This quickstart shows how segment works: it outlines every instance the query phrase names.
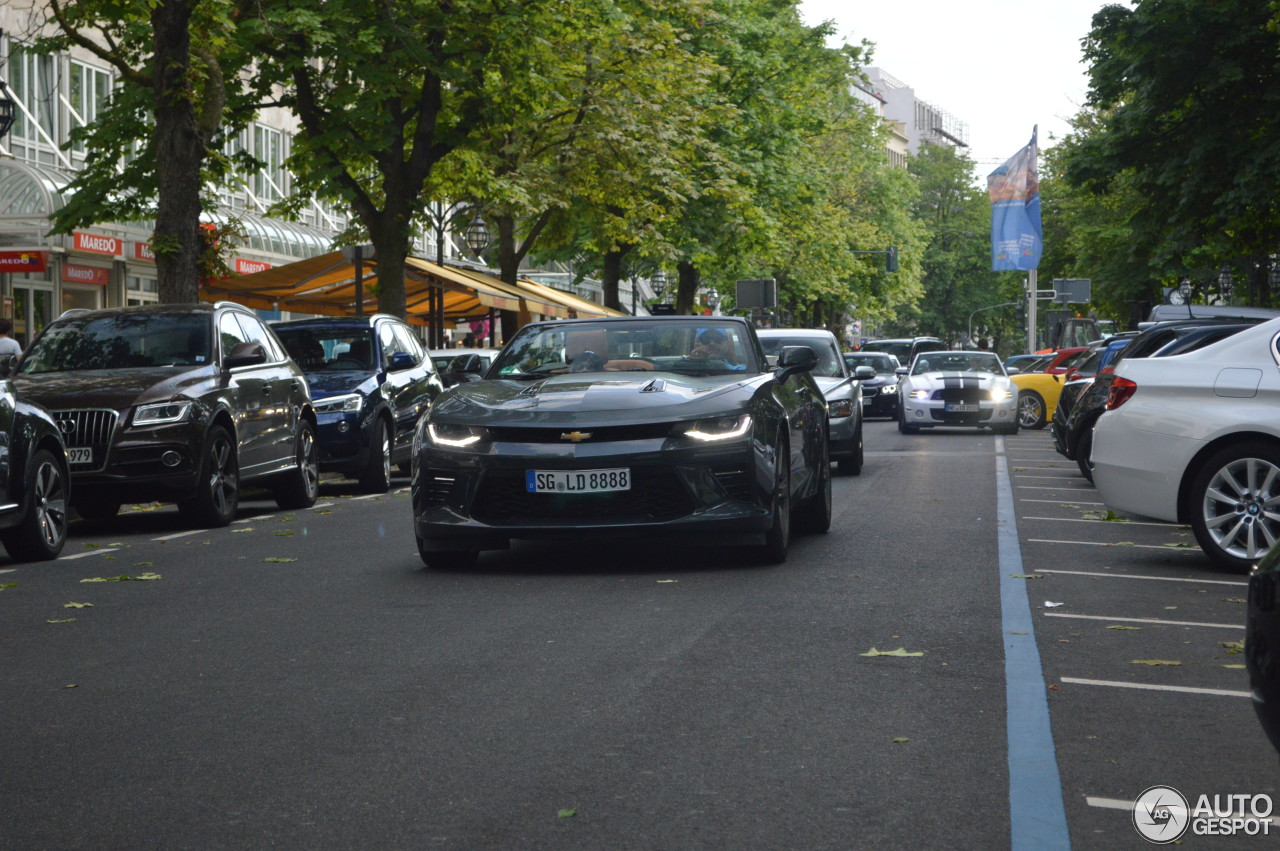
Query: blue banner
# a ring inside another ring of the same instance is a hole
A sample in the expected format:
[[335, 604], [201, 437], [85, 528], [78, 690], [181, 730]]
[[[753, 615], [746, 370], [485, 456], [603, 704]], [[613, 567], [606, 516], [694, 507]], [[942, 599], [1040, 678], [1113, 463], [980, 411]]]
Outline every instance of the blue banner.
[[1043, 250], [1038, 173], [1037, 128], [1033, 128], [1033, 133], [1029, 144], [988, 175], [988, 188], [992, 209], [991, 253], [993, 270], [1036, 270]]

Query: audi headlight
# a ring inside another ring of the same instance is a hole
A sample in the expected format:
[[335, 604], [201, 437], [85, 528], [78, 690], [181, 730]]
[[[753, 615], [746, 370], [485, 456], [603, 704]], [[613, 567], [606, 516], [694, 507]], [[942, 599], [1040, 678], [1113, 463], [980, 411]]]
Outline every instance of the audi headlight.
[[841, 418], [851, 416], [853, 412], [853, 404], [851, 399], [841, 399], [830, 403], [830, 416], [834, 418]]
[[463, 448], [470, 447], [488, 438], [488, 431], [483, 428], [457, 424], [430, 422], [427, 426], [427, 433], [431, 442], [437, 445], [455, 448]]
[[742, 415], [703, 419], [697, 421], [684, 433], [689, 437], [705, 442], [722, 441], [742, 437], [750, 431], [753, 420], [749, 414]]
[[358, 394], [346, 394], [338, 396], [328, 397], [313, 401], [313, 409], [317, 414], [326, 413], [357, 413], [361, 410], [363, 403], [363, 397]]
[[994, 388], [989, 391], [991, 401], [996, 402], [1002, 402], [1010, 398], [1011, 394], [1009, 390], [1002, 388]]
[[164, 403], [144, 405], [136, 407], [132, 422], [134, 426], [150, 426], [183, 422], [189, 417], [192, 407], [192, 401], [174, 401]]

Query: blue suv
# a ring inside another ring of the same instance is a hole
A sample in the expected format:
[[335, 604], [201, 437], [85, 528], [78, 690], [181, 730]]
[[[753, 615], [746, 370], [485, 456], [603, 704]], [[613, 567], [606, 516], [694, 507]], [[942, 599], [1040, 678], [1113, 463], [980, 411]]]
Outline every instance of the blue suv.
[[305, 375], [310, 386], [317, 421], [321, 472], [336, 472], [358, 479], [363, 490], [379, 493], [389, 490], [392, 464], [407, 472], [411, 461], [412, 441], [417, 419], [443, 390], [441, 379], [416, 335], [406, 323], [391, 315], [379, 314], [365, 317], [317, 318], [273, 323], [272, 328]]

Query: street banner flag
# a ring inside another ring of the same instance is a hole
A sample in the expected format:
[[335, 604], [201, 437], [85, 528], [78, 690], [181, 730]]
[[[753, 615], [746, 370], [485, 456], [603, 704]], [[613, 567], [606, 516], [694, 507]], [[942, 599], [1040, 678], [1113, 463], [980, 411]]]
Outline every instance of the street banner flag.
[[1036, 270], [1043, 250], [1038, 173], [1037, 127], [1033, 131], [1030, 143], [988, 175], [988, 188], [992, 209], [991, 253], [993, 270]]

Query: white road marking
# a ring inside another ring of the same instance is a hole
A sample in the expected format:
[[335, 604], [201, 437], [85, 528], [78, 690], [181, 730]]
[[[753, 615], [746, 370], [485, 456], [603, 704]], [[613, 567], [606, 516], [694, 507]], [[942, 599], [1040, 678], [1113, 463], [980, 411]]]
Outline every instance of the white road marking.
[[71, 560], [110, 553], [118, 551], [121, 548], [101, 548], [73, 554], [60, 556], [57, 560]]
[[1021, 485], [1018, 489], [1025, 490], [1053, 490], [1051, 491], [1071, 490], [1096, 492], [1096, 488], [1086, 483], [1087, 486], [1076, 485], [1071, 487], [1063, 488], [1058, 487], [1042, 486]]
[[1061, 682], [1068, 684], [1092, 685], [1109, 687], [1194, 694], [1201, 694], [1248, 698], [1252, 696], [1250, 691], [1242, 691], [1149, 684], [1145, 684], [1129, 682], [1086, 679], [1067, 677], [1061, 677]]
[[1057, 574], [1145, 580], [1196, 583], [1223, 585], [1243, 588], [1247, 587], [1248, 581], [1232, 581], [1160, 576], [1135, 575], [1120, 573], [1043, 569], [1036, 572], [1043, 574]]
[[1189, 622], [1148, 618], [1120, 617], [1110, 617], [1091, 615], [1060, 613], [1045, 613], [1045, 617], [1052, 617], [1096, 620], [1114, 622], [1122, 622], [1179, 626], [1200, 627], [1242, 630], [1246, 627], [1242, 624], [1227, 624], [1196, 622]]
[[[1062, 499], [1041, 499], [1021, 498], [1019, 502], [1046, 503], [1061, 503]], [[1087, 505], [1096, 505], [1101, 506], [1105, 503], [1099, 502], [1093, 502], [1076, 500], [1072, 500], [1072, 504]]]
[[1132, 526], [1152, 526], [1168, 528], [1189, 530], [1190, 527], [1166, 522], [1154, 521], [1108, 520], [1085, 518], [1029, 517], [1021, 518], [1025, 520], [1037, 520], [1059, 522], [1107, 523], [1117, 527]]
[[[1135, 801], [1091, 796], [1086, 796], [1086, 803], [1090, 806], [1101, 808], [1120, 810], [1128, 812], [1133, 811]], [[1242, 808], [1233, 811], [1231, 817], [1252, 817], [1252, 813], [1245, 814]], [[1258, 820], [1269, 822], [1274, 825], [1278, 820], [1275, 816]]]
[[[1046, 539], [1028, 539], [1028, 543], [1068, 544], [1085, 546], [1108, 547], [1122, 546], [1115, 543], [1068, 540]], [[1149, 549], [1193, 553], [1199, 555], [1203, 552], [1197, 547], [1176, 547], [1164, 545], [1146, 545], [1125, 543], [1123, 547], [1127, 549]]]
[[376, 499], [381, 498], [387, 496], [387, 494], [376, 493], [378, 494], [370, 494], [352, 497], [351, 500], [363, 500]]
[[212, 531], [205, 529], [196, 529], [153, 538], [150, 540], [157, 541], [166, 541], [182, 537], [206, 533]]
[[19, 569], [15, 568], [10, 568], [8, 569], [0, 569], [0, 573], [8, 573], [15, 572]]

